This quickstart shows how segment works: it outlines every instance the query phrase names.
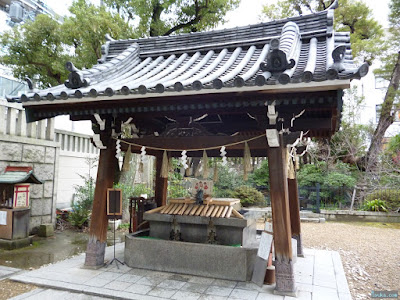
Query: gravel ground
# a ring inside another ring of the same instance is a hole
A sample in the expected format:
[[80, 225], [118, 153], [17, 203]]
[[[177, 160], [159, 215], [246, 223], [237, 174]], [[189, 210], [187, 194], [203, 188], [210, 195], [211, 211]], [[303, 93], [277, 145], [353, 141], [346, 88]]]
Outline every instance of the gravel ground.
[[328, 222], [326, 223], [302, 223], [303, 247], [319, 249], [334, 250], [340, 253], [353, 299], [357, 300], [366, 299], [370, 299], [372, 289], [376, 291], [390, 290], [400, 291], [400, 224], [366, 223], [346, 223]]
[[[364, 223], [344, 223], [328, 222], [326, 223], [302, 223], [303, 244], [305, 248], [310, 248], [332, 250], [338, 251], [341, 256], [349, 285], [354, 300], [370, 299], [371, 290], [393, 290], [400, 291], [400, 224]], [[14, 282], [6, 279], [0, 282], [0, 300], [7, 299], [29, 291], [37, 287], [31, 285]]]
[[0, 300], [4, 300], [9, 299], [18, 295], [28, 292], [38, 287], [29, 284], [19, 283], [7, 279], [0, 281]]

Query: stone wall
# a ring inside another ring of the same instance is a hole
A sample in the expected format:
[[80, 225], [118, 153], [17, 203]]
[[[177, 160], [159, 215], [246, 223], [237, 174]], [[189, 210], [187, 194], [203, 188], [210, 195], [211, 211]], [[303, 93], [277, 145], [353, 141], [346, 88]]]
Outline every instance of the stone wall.
[[47, 119], [27, 124], [24, 109], [17, 103], [0, 102], [0, 122], [0, 172], [3, 172], [7, 166], [28, 166], [33, 168], [34, 174], [44, 183], [41, 185], [32, 184], [30, 190], [30, 197], [31, 215], [29, 228], [30, 232], [34, 232], [40, 224], [47, 223], [55, 224], [56, 219], [55, 214], [55, 206], [57, 195], [56, 191], [57, 181], [59, 149], [59, 143], [54, 141], [54, 119]]
[[34, 173], [43, 183], [42, 185], [36, 184], [31, 184], [30, 191], [31, 218], [30, 221], [30, 232], [34, 232], [40, 224], [47, 223], [55, 224], [55, 216], [56, 190], [57, 182], [55, 174], [57, 174], [59, 151], [59, 144], [53, 141], [43, 140], [25, 137], [0, 134], [0, 172], [3, 172], [7, 166], [28, 166], [33, 168]]

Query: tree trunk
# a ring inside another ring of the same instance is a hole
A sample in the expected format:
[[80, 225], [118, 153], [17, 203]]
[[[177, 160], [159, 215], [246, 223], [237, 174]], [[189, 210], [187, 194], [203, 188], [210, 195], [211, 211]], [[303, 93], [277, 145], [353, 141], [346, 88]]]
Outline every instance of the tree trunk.
[[394, 105], [395, 96], [397, 91], [399, 87], [400, 75], [400, 53], [399, 51], [397, 59], [391, 78], [389, 86], [386, 93], [382, 107], [380, 116], [378, 124], [376, 129], [373, 135], [369, 149], [366, 156], [366, 164], [365, 168], [367, 173], [374, 171], [376, 167], [378, 162], [378, 158], [381, 148], [384, 135], [389, 126], [393, 123], [394, 119], [394, 113], [392, 112]]

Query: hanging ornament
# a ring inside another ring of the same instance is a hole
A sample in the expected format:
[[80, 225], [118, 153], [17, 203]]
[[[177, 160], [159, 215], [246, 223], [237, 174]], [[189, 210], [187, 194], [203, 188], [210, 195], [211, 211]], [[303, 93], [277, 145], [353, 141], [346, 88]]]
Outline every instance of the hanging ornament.
[[139, 173], [143, 173], [144, 171], [144, 163], [146, 160], [146, 150], [145, 146], [142, 146], [141, 149], [140, 158], [139, 169]]
[[243, 163], [244, 175], [244, 180], [247, 181], [248, 179], [248, 174], [251, 170], [251, 155], [249, 147], [247, 143], [248, 142], [245, 142], [244, 151]]
[[213, 180], [215, 184], [218, 180], [218, 170], [217, 161], [215, 159], [214, 167], [214, 169]]
[[185, 150], [184, 150], [181, 152], [181, 156], [180, 161], [182, 165], [182, 167], [186, 170], [188, 168], [187, 159], [187, 154], [186, 156], [187, 151]]
[[224, 146], [222, 146], [220, 150], [220, 155], [222, 158], [222, 165], [225, 166], [227, 165], [227, 160], [226, 156], [227, 152], [225, 151], [226, 147]]
[[194, 172], [194, 177], [197, 178], [200, 176], [200, 169], [201, 165], [202, 164], [198, 163], [196, 168]]
[[119, 159], [121, 156], [121, 144], [120, 146], [121, 141], [118, 139], [117, 138], [116, 145], [116, 152], [115, 156], [119, 161]]
[[168, 178], [168, 157], [167, 152], [168, 151], [164, 150], [163, 154], [161, 170], [161, 177], [164, 178]]
[[127, 152], [125, 154], [123, 164], [122, 171], [124, 172], [128, 172], [130, 170], [131, 160], [131, 145], [129, 145]]
[[209, 173], [208, 158], [207, 154], [205, 150], [203, 150], [202, 164], [203, 170], [202, 174], [203, 178], [203, 179], [207, 179], [209, 177]]

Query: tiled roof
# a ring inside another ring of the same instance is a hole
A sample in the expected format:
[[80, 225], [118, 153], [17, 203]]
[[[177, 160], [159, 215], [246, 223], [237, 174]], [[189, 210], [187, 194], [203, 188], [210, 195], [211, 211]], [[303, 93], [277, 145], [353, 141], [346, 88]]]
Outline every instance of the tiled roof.
[[119, 95], [128, 98], [133, 96], [146, 98], [150, 94], [166, 95], [170, 92], [181, 92], [205, 90], [212, 92], [230, 92], [232, 88], [255, 87], [262, 90], [272, 86], [294, 84], [305, 82], [311, 86], [316, 82], [360, 78], [368, 72], [368, 64], [357, 67], [353, 62], [351, 53], [349, 33], [333, 32], [333, 10], [327, 10], [315, 14], [236, 28], [171, 36], [155, 37], [132, 40], [109, 40], [102, 48], [103, 56], [97, 65], [87, 70], [77, 70], [71, 63], [66, 65], [71, 74], [65, 84], [23, 95], [19, 98], [8, 99], [11, 101], [32, 102], [42, 101], [42, 103], [73, 98], [80, 99]]
[[3, 184], [29, 183], [39, 184], [43, 184], [42, 183], [33, 173], [33, 172], [32, 168], [16, 167], [7, 167], [4, 173], [0, 175], [0, 183]]

